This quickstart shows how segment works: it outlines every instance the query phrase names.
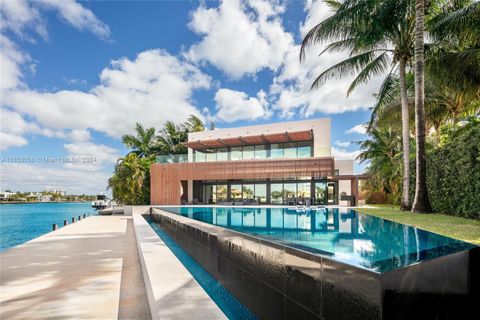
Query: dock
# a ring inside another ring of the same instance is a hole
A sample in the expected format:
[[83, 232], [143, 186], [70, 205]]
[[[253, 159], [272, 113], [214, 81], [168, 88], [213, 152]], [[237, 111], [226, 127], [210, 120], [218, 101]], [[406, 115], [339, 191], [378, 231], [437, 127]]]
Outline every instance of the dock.
[[44, 319], [48, 318], [63, 319], [151, 319], [150, 311], [133, 227], [132, 216], [114, 215], [112, 216], [92, 216], [49, 233], [6, 251], [0, 254], [1, 275], [0, 282], [0, 319]]

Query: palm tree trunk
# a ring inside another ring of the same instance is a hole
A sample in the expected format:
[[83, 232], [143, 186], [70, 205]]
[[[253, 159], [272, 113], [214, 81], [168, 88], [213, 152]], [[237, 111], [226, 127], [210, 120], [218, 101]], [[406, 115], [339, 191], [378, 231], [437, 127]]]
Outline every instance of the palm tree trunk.
[[402, 131], [403, 153], [403, 184], [401, 204], [400, 209], [403, 211], [410, 210], [411, 208], [409, 192], [410, 168], [410, 164], [409, 160], [410, 156], [409, 141], [409, 112], [407, 91], [406, 82], [406, 61], [402, 58], [400, 61], [399, 69], [400, 77], [401, 105], [402, 111]]
[[415, 195], [412, 210], [412, 212], [424, 213], [431, 212], [431, 208], [426, 185], [426, 166], [425, 143], [425, 121], [424, 98], [424, 0], [416, 0], [415, 37], [415, 113], [416, 135], [416, 182]]

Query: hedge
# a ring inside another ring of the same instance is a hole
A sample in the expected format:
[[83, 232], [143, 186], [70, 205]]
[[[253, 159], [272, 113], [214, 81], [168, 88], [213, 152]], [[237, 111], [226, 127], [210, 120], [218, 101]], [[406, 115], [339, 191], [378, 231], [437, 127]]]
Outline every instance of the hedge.
[[427, 153], [427, 186], [433, 211], [453, 215], [476, 219], [480, 219], [480, 125], [477, 123], [463, 128], [454, 133], [446, 144]]

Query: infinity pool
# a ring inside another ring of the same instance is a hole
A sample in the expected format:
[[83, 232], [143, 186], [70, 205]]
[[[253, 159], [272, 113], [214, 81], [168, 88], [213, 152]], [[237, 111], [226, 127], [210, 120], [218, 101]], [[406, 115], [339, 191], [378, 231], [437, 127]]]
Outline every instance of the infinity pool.
[[280, 207], [185, 207], [158, 207], [159, 209], [204, 222], [258, 237], [312, 253], [327, 256], [335, 260], [377, 272], [386, 272], [423, 261], [476, 247], [475, 245], [436, 234], [409, 226], [360, 213], [350, 209], [334, 208], [320, 208], [313, 210], [302, 210]]

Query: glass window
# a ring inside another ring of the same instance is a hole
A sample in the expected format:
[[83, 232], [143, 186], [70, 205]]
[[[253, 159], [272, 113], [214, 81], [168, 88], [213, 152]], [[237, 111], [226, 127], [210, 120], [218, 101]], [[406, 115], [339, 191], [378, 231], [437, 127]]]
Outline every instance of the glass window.
[[228, 161], [228, 148], [220, 148], [218, 149], [217, 150], [217, 161]]
[[244, 146], [243, 149], [243, 153], [242, 158], [245, 159], [254, 159], [254, 146]]
[[311, 186], [310, 182], [301, 182], [303, 183], [298, 183], [298, 197], [309, 198], [311, 197]]
[[205, 153], [202, 152], [198, 150], [195, 150], [194, 153], [194, 161], [197, 162], [205, 162]]
[[232, 147], [231, 150], [231, 160], [241, 160], [242, 158], [242, 147]]
[[266, 200], [267, 188], [266, 184], [255, 184], [255, 199], [259, 200], [260, 203], [266, 203]]
[[255, 159], [266, 159], [267, 157], [267, 149], [265, 145], [256, 145], [255, 148]]
[[288, 200], [293, 198], [296, 197], [296, 190], [297, 184], [295, 183], [285, 183], [284, 186], [284, 201], [287, 205], [288, 204]]
[[216, 161], [216, 150], [208, 150], [206, 153], [206, 162], [212, 162]]
[[311, 157], [311, 150], [312, 150], [310, 141], [305, 141], [307, 142], [301, 142], [297, 143], [297, 157], [300, 158], [306, 158]]
[[233, 200], [237, 200], [242, 199], [242, 188], [240, 184], [232, 184], [231, 187], [231, 194], [230, 198]]
[[252, 184], [243, 184], [242, 188], [243, 198], [244, 199], [253, 199], [254, 197], [254, 185]]
[[284, 146], [284, 157], [287, 158], [296, 158], [297, 156], [297, 151], [296, 144], [294, 143], [285, 143]]
[[271, 144], [270, 154], [270, 158], [276, 159], [281, 158], [283, 158], [284, 154], [283, 148], [283, 144]]
[[327, 189], [326, 182], [316, 182], [315, 185], [315, 203], [318, 204], [326, 204], [326, 197], [327, 199], [326, 191]]
[[219, 201], [223, 201], [227, 200], [227, 185], [217, 185], [217, 200]]
[[283, 196], [283, 184], [281, 183], [272, 183], [270, 193], [271, 203], [278, 204], [282, 204]]
[[214, 185], [204, 185], [205, 195], [205, 197], [204, 198], [207, 203], [216, 203], [216, 186]]

